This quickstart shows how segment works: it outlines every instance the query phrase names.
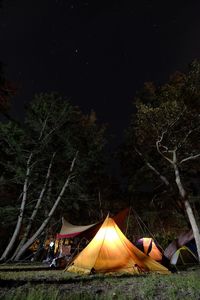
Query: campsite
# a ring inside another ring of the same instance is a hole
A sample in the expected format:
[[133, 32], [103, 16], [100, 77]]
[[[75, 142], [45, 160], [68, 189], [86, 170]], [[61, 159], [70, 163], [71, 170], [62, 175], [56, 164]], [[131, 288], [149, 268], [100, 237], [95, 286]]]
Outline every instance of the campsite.
[[[65, 266], [57, 264], [52, 265], [53, 256], [51, 256], [51, 260], [40, 263], [34, 263], [2, 264], [0, 267], [0, 280], [1, 284], [0, 293], [0, 299], [50, 299], [142, 299], [189, 299], [195, 299], [199, 296], [200, 284], [199, 278], [200, 274], [200, 270], [197, 259], [185, 261], [179, 260], [172, 255], [171, 266], [171, 270], [158, 263], [161, 259], [162, 254], [151, 239], [147, 238], [140, 239], [138, 247], [134, 246], [125, 236], [115, 222], [124, 225], [122, 221], [129, 210], [126, 209], [112, 218], [107, 216], [105, 220], [99, 224], [94, 224], [86, 226], [76, 226], [69, 223], [63, 219], [63, 224], [60, 231], [57, 235], [57, 239], [62, 239], [71, 238], [75, 236], [90, 236], [92, 231], [94, 236], [88, 244], [68, 262], [67, 261]], [[184, 242], [188, 245], [188, 239], [193, 240], [189, 233], [179, 236], [179, 243]], [[172, 252], [173, 242], [166, 248], [166, 253], [170, 252], [177, 253], [174, 248]], [[61, 252], [62, 257], [69, 257], [69, 251]], [[143, 251], [140, 251], [142, 243], [144, 247]], [[181, 253], [179, 258], [185, 257]], [[67, 243], [67, 249], [69, 249], [69, 243]], [[49, 247], [53, 246], [51, 241]], [[195, 254], [191, 255], [194, 259]], [[96, 227], [96, 233], [93, 232]], [[186, 255], [185, 259], [189, 259]], [[172, 270], [172, 263], [174, 267]]]
[[0, 206], [0, 300], [124, 300], [128, 299], [143, 300], [200, 300], [200, 38], [200, 1], [193, 0], [189, 1], [129, 0], [33, 0], [0, 0]]
[[[193, 128], [199, 124], [199, 112], [186, 102], [172, 102], [165, 98], [166, 90], [173, 95], [175, 88], [183, 95], [195, 71], [195, 76], [200, 76], [200, 65], [195, 62], [181, 85], [177, 87], [176, 80], [163, 86], [164, 107], [157, 102], [151, 107], [147, 107], [141, 102], [136, 113], [137, 123], [131, 123], [127, 137], [127, 144], [118, 149], [122, 175], [108, 174], [107, 157], [108, 153], [105, 149], [105, 127], [97, 123], [93, 113], [85, 115], [77, 108], [56, 94], [41, 94], [36, 96], [29, 106], [25, 126], [10, 121], [0, 124], [0, 136], [2, 145], [1, 164], [2, 175], [0, 188], [1, 204], [1, 220], [0, 295], [1, 299], [159, 299], [198, 299], [200, 287], [199, 282], [200, 241], [199, 224], [200, 219], [199, 190], [199, 164], [194, 162], [200, 158], [197, 140], [200, 135], [200, 126]], [[160, 135], [155, 139], [157, 132], [153, 124], [150, 133], [149, 118], [154, 118], [160, 128]], [[133, 140], [131, 135], [136, 132], [137, 144], [130, 145]], [[166, 112], [168, 118], [163, 126], [163, 119]], [[187, 108], [183, 117], [183, 109], [187, 104]], [[161, 97], [159, 88], [157, 97]], [[127, 156], [132, 158], [127, 162]], [[193, 153], [189, 152], [193, 146]], [[175, 124], [168, 128], [171, 123]]]

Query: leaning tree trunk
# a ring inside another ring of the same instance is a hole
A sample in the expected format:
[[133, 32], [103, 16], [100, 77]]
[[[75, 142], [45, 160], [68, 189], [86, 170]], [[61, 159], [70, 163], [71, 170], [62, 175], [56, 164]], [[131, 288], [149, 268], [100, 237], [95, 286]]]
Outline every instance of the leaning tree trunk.
[[28, 158], [27, 163], [26, 175], [23, 188], [23, 196], [22, 198], [20, 210], [17, 223], [13, 234], [11, 239], [8, 245], [5, 250], [0, 259], [0, 261], [5, 261], [13, 248], [14, 244], [15, 243], [20, 231], [23, 219], [24, 211], [27, 198], [28, 183], [29, 179], [30, 171], [30, 164], [32, 157], [32, 153], [31, 153]]
[[198, 258], [200, 264], [200, 234], [196, 220], [194, 215], [190, 204], [188, 199], [187, 194], [183, 186], [181, 181], [180, 176], [179, 170], [177, 164], [174, 164], [175, 177], [177, 186], [179, 191], [179, 193], [184, 204], [187, 215], [192, 228], [193, 233], [197, 248]]
[[16, 257], [19, 251], [25, 243], [26, 242], [29, 235], [30, 234], [33, 222], [36, 216], [42, 200], [45, 192], [46, 190], [47, 185], [50, 175], [53, 162], [54, 156], [55, 158], [55, 153], [53, 153], [48, 169], [45, 180], [44, 184], [37, 201], [34, 209], [30, 218], [27, 226], [25, 230], [25, 232], [22, 239], [21, 240], [16, 250], [11, 259], [12, 261]]
[[14, 261], [18, 261], [24, 253], [33, 243], [44, 230], [48, 224], [56, 209], [65, 191], [69, 184], [71, 178], [71, 174], [73, 170], [75, 162], [77, 158], [78, 152], [77, 152], [71, 164], [70, 171], [68, 176], [62, 188], [62, 189], [55, 202], [47, 217], [39, 228], [35, 233], [22, 247], [19, 251], [14, 259]]
[[[177, 165], [177, 163], [176, 150], [172, 151], [173, 155], [173, 159], [172, 160], [167, 157], [160, 151], [159, 146], [159, 140], [156, 144], [158, 153], [160, 153], [163, 158], [165, 159], [173, 166], [175, 174], [175, 179], [179, 192], [179, 194], [181, 198], [183, 204], [192, 229], [197, 248], [198, 258], [200, 264], [200, 234], [196, 220], [189, 202], [188, 199], [186, 192], [182, 184], [180, 177], [179, 169]], [[165, 185], [169, 187], [169, 182], [166, 177], [165, 177], [158, 172], [149, 162], [145, 161], [145, 160], [142, 154], [139, 150], [135, 148], [136, 151], [144, 161], [148, 168], [152, 170], [161, 180]], [[197, 155], [195, 158], [198, 157]], [[186, 160], [187, 159], [183, 160], [186, 161]]]

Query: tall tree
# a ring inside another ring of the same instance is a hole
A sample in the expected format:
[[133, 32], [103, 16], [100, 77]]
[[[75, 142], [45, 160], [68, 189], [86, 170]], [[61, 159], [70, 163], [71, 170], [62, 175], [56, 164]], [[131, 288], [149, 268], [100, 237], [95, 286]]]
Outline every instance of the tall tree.
[[[83, 115], [79, 108], [72, 105], [66, 100], [56, 94], [41, 94], [36, 96], [27, 109], [27, 113], [24, 128], [19, 128], [11, 122], [5, 124], [1, 124], [0, 133], [0, 137], [1, 143], [5, 146], [3, 152], [4, 157], [7, 156], [7, 160], [2, 159], [2, 165], [5, 181], [11, 179], [23, 189], [17, 225], [13, 237], [10, 242], [12, 246], [9, 246], [2, 256], [2, 260], [9, 257], [15, 242], [23, 225], [24, 236], [21, 241], [20, 247], [18, 247], [12, 258], [19, 259], [29, 245], [44, 228], [41, 224], [41, 219], [44, 218], [44, 208], [49, 209], [49, 213], [44, 225], [46, 226], [52, 218], [59, 203], [62, 203], [62, 214], [63, 212], [63, 206], [67, 212], [71, 206], [76, 210], [82, 205], [87, 202], [88, 195], [95, 195], [97, 188], [96, 184], [101, 184], [103, 171], [103, 151], [105, 143], [105, 127], [97, 124], [94, 112], [88, 116]], [[75, 178], [66, 179], [67, 174], [67, 170], [71, 168], [71, 164], [77, 151], [79, 152], [75, 167]], [[47, 197], [47, 188], [49, 180], [51, 183], [51, 198]], [[13, 130], [9, 132], [9, 128], [16, 128], [15, 135]], [[20, 139], [16, 137], [19, 130]]]
[[200, 64], [196, 61], [191, 64], [189, 72], [186, 74], [177, 73], [172, 76], [167, 84], [157, 87], [153, 84], [146, 84], [142, 92], [138, 96], [136, 100], [136, 113], [133, 117], [127, 132], [127, 141], [126, 145], [127, 153], [133, 153], [141, 158], [143, 163], [139, 169], [144, 171], [144, 167], [148, 168], [163, 185], [163, 190], [168, 193], [170, 192], [177, 196], [171, 199], [176, 199], [176, 204], [186, 212], [188, 219], [193, 231], [197, 247], [199, 259], [200, 262], [200, 238], [198, 226], [190, 203], [189, 196], [191, 192], [191, 175], [195, 173], [199, 175], [200, 169], [198, 161], [200, 160], [200, 77]]

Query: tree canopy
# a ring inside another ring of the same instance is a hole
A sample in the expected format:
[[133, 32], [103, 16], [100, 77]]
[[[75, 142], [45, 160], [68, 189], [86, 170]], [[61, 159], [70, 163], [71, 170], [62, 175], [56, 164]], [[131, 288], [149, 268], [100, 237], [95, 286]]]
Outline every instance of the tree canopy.
[[[62, 196], [61, 204], [58, 208], [56, 215], [68, 214], [74, 218], [82, 213], [81, 209], [89, 211], [93, 214], [93, 218], [98, 218], [97, 212], [94, 208], [98, 202], [98, 192], [104, 184], [105, 176], [105, 162], [104, 149], [106, 141], [106, 127], [97, 123], [96, 116], [94, 112], [89, 115], [84, 115], [79, 108], [74, 106], [69, 101], [52, 92], [51, 94], [42, 94], [36, 95], [32, 102], [27, 107], [24, 125], [17, 124], [11, 121], [1, 123], [0, 128], [1, 158], [1, 191], [5, 190], [5, 185], [10, 186], [15, 190], [21, 191], [26, 179], [27, 179], [27, 185], [26, 192], [27, 196], [26, 205], [26, 215], [24, 219], [24, 225], [26, 224], [31, 215], [44, 187], [48, 169], [52, 160], [51, 172], [48, 176], [48, 182], [39, 205], [37, 216], [34, 220], [33, 226], [37, 227], [44, 218], [46, 212], [50, 210], [66, 179], [72, 161], [76, 152], [78, 153], [75, 170], [69, 187]], [[2, 213], [6, 215], [10, 207], [15, 203], [16, 213], [12, 212], [12, 220], [16, 219], [16, 214], [20, 204], [21, 199], [10, 199], [9, 202], [5, 201]], [[27, 178], [27, 170], [29, 171]], [[57, 218], [55, 216], [54, 223]]]
[[[193, 62], [187, 74], [177, 72], [171, 76], [169, 81], [165, 84], [158, 86], [151, 82], [145, 84], [143, 90], [138, 93], [135, 100], [136, 106], [136, 113], [133, 113], [130, 125], [126, 132], [126, 141], [121, 152], [121, 161], [124, 174], [127, 175], [130, 190], [140, 188], [141, 176], [145, 176], [146, 180], [151, 184], [152, 188], [158, 187], [160, 180], [159, 176], [153, 176], [150, 169], [146, 168], [145, 161], [150, 163], [170, 180], [170, 184], [174, 185], [173, 193], [176, 193], [176, 188], [174, 184], [174, 174], [172, 169], [166, 159], [171, 159], [171, 151], [176, 149], [178, 159], [187, 189], [193, 193], [197, 192], [197, 188], [193, 179], [199, 175], [200, 169], [200, 165], [195, 160], [198, 156], [200, 152], [200, 141], [199, 137], [200, 130], [199, 109], [200, 111], [199, 98], [200, 86], [199, 82], [200, 76], [200, 68], [198, 62]], [[163, 160], [163, 155], [167, 158]]]
[[[174, 74], [167, 83], [159, 86], [158, 87], [152, 83], [146, 83], [143, 90], [137, 95], [136, 102], [136, 112], [133, 116], [129, 127], [126, 134], [126, 141], [122, 161], [125, 171], [128, 176], [130, 190], [137, 189], [138, 177], [141, 184], [141, 175], [151, 184], [152, 190], [152, 197], [151, 201], [160, 200], [161, 206], [165, 202], [166, 208], [175, 207], [182, 213], [186, 213], [189, 223], [192, 228], [197, 246], [199, 259], [200, 259], [200, 237], [197, 223], [189, 199], [195, 193], [194, 188], [194, 177], [200, 177], [200, 91], [200, 62], [194, 61], [190, 66], [188, 73], [184, 74], [178, 73]], [[124, 157], [129, 158], [130, 164], [124, 163]], [[199, 210], [199, 202], [195, 208]], [[135, 163], [138, 159], [141, 161]]]

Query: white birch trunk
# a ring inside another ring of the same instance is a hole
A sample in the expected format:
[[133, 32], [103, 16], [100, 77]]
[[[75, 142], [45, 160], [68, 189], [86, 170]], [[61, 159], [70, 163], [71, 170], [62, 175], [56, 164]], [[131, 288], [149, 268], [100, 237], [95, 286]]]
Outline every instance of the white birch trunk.
[[43, 231], [49, 222], [57, 207], [65, 191], [69, 184], [71, 178], [71, 174], [73, 170], [75, 162], [77, 158], [78, 152], [77, 152], [71, 164], [70, 171], [68, 176], [62, 188], [60, 193], [57, 198], [54, 204], [47, 217], [39, 228], [35, 233], [22, 247], [17, 254], [14, 260], [14, 261], [18, 261], [20, 258], [24, 253], [32, 244], [38, 237]]
[[[197, 224], [196, 220], [189, 202], [187, 196], [186, 192], [182, 184], [179, 171], [177, 164], [176, 150], [170, 151], [173, 155], [173, 159], [172, 160], [163, 155], [160, 150], [157, 142], [157, 148], [158, 152], [162, 155], [162, 157], [172, 164], [173, 168], [174, 168], [176, 185], [177, 185], [178, 189], [186, 211], [194, 236], [195, 241], [196, 243], [198, 256], [199, 264], [200, 262], [200, 233]], [[149, 162], [145, 161], [146, 165], [160, 178], [162, 182], [164, 182], [166, 186], [170, 186], [168, 180], [157, 171]], [[189, 160], [198, 158], [200, 156], [198, 155], [194, 156], [192, 156], [185, 159], [180, 162], [181, 163], [182, 163]], [[141, 153], [136, 149], [136, 152], [144, 159]]]
[[12, 260], [14, 260], [15, 257], [19, 251], [25, 243], [27, 240], [29, 234], [31, 230], [33, 222], [36, 216], [42, 200], [43, 198], [44, 193], [45, 193], [48, 181], [50, 176], [53, 160], [55, 156], [55, 153], [54, 153], [50, 162], [47, 173], [43, 187], [41, 191], [38, 199], [34, 209], [31, 216], [29, 220], [29, 222], [26, 228], [24, 235], [17, 248], [11, 259]]
[[32, 154], [31, 152], [27, 161], [27, 166], [26, 175], [23, 188], [23, 195], [19, 212], [18, 219], [14, 232], [10, 241], [0, 259], [0, 261], [5, 261], [13, 248], [14, 244], [15, 243], [20, 231], [22, 223], [24, 212], [26, 202], [27, 198], [28, 183], [29, 179], [30, 171], [30, 163], [32, 158]]
[[196, 243], [198, 256], [199, 264], [200, 262], [200, 233], [197, 225], [196, 220], [194, 215], [190, 204], [187, 198], [187, 195], [185, 190], [182, 184], [178, 167], [176, 164], [174, 164], [175, 178], [179, 193], [184, 204], [189, 221], [191, 225], [194, 236], [195, 241]]

